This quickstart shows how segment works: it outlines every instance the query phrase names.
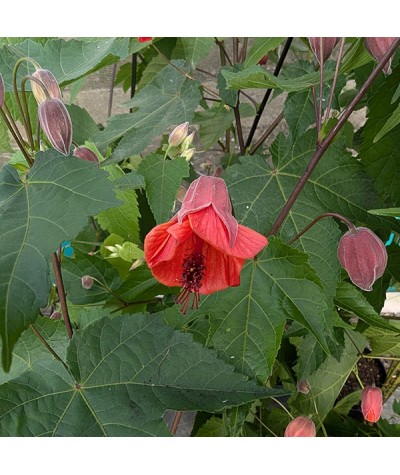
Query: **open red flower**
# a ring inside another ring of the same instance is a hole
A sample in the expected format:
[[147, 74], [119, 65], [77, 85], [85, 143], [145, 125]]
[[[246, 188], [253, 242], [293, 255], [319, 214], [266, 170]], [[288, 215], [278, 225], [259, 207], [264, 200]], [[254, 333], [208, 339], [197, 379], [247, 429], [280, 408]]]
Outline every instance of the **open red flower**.
[[233, 216], [229, 195], [225, 182], [221, 178], [202, 176], [191, 183], [183, 201], [181, 210], [168, 222], [157, 226], [146, 236], [144, 247], [146, 261], [155, 278], [166, 286], [181, 286], [182, 290], [176, 301], [182, 305], [182, 312], [186, 314], [192, 294], [192, 308], [198, 307], [199, 294], [208, 294], [240, 284], [240, 275], [245, 259], [252, 258], [268, 244], [267, 239], [258, 233], [238, 223]]

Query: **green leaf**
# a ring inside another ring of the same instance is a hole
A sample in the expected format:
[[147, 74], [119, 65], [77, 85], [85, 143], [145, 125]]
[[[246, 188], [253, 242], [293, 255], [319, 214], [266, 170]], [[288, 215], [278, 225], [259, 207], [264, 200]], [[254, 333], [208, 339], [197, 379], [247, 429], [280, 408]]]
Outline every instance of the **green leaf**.
[[[68, 298], [72, 303], [80, 305], [96, 303], [107, 300], [115, 289], [121, 285], [121, 280], [117, 271], [108, 261], [101, 257], [94, 255], [85, 254], [75, 250], [73, 258], [64, 258], [62, 267], [64, 283]], [[86, 275], [91, 276], [94, 280], [92, 287], [88, 289], [83, 288], [81, 280]]]
[[383, 216], [395, 217], [399, 217], [400, 215], [400, 208], [387, 208], [383, 209], [374, 209], [367, 211], [370, 213], [374, 215]]
[[161, 318], [137, 315], [113, 318], [102, 318], [73, 336], [67, 354], [68, 372], [59, 361], [35, 364], [32, 370], [0, 387], [0, 436], [168, 436], [169, 432], [161, 417], [166, 409], [218, 411], [256, 399], [277, 395], [282, 395], [283, 391], [258, 386], [243, 375], [234, 373], [233, 368], [217, 358], [215, 352], [193, 342], [190, 335], [177, 332], [164, 325]]
[[342, 415], [347, 416], [352, 407], [360, 403], [361, 401], [361, 396], [362, 390], [360, 389], [349, 394], [339, 401], [337, 403], [334, 408], [335, 412], [336, 412]]
[[178, 38], [176, 48], [174, 51], [174, 58], [183, 59], [190, 65], [191, 69], [195, 69], [197, 64], [203, 59], [208, 56], [214, 44], [214, 39], [211, 37], [182, 37]]
[[375, 143], [378, 141], [395, 127], [400, 124], [400, 102], [397, 107], [390, 116], [385, 124], [375, 137], [372, 142]]
[[356, 40], [347, 51], [344, 57], [340, 67], [340, 73], [346, 74], [347, 73], [351, 73], [355, 69], [360, 67], [372, 61], [372, 57], [371, 56], [366, 49], [364, 45], [364, 38], [357, 38]]
[[99, 130], [97, 125], [87, 110], [78, 106], [74, 104], [66, 106], [71, 118], [73, 129], [73, 139], [77, 144], [82, 145], [88, 140], [89, 140], [98, 133]]
[[6, 153], [11, 153], [13, 152], [13, 148], [11, 147], [9, 133], [8, 129], [5, 123], [1, 118], [0, 120], [0, 152], [1, 154]]
[[294, 367], [299, 381], [307, 379], [310, 375], [316, 371], [326, 359], [327, 355], [323, 350], [313, 335], [309, 334], [302, 338], [297, 350], [298, 356], [298, 364]]
[[115, 186], [117, 198], [123, 203], [121, 206], [102, 211], [96, 218], [101, 228], [110, 232], [118, 235], [125, 239], [135, 243], [139, 243], [139, 225], [138, 221], [140, 216], [135, 188], [138, 188], [132, 183], [128, 183], [126, 177], [129, 177], [129, 181], [136, 180], [142, 180], [137, 175], [130, 173], [113, 182]]
[[202, 425], [196, 433], [194, 437], [227, 437], [227, 432], [224, 423], [222, 419], [217, 417], [211, 417], [206, 423]]
[[172, 211], [178, 190], [183, 178], [189, 177], [189, 164], [183, 157], [179, 157], [173, 160], [166, 159], [161, 155], [151, 154], [142, 160], [138, 168], [138, 172], [144, 176], [146, 193], [150, 207], [158, 224], [168, 221], [171, 217]]
[[226, 80], [222, 72], [227, 71], [235, 72], [236, 71], [241, 70], [237, 64], [235, 67], [227, 66], [223, 66], [219, 71], [217, 77], [217, 85], [219, 94], [222, 100], [228, 105], [232, 107], [236, 107], [238, 98], [238, 91], [227, 89], [227, 85]]
[[[67, 40], [56, 38], [48, 40], [44, 45], [29, 39], [16, 45], [3, 45], [0, 50], [0, 61], [2, 65], [2, 73], [7, 91], [12, 91], [12, 77], [14, 65], [19, 58], [29, 57], [37, 61], [42, 67], [51, 71], [61, 85], [64, 85], [126, 57], [128, 53], [129, 38], [99, 38], [91, 41], [71, 39]], [[25, 76], [34, 72], [34, 67], [28, 63], [23, 63], [18, 70], [19, 81]], [[27, 83], [27, 90], [30, 84]]]
[[272, 37], [268, 38], [256, 37], [249, 51], [246, 59], [243, 65], [246, 68], [252, 65], [257, 64], [260, 59], [265, 55], [280, 45], [285, 39], [285, 37]]
[[357, 290], [354, 286], [347, 282], [338, 282], [336, 292], [335, 302], [337, 306], [351, 313], [370, 326], [394, 332], [398, 335], [399, 331], [398, 328], [394, 327], [386, 320], [381, 317], [367, 301], [360, 291]]
[[289, 402], [289, 406], [295, 408], [299, 414], [315, 414], [316, 408], [320, 418], [323, 420], [333, 407], [336, 399], [340, 391], [359, 358], [358, 348], [363, 349], [366, 344], [365, 338], [360, 334], [356, 332], [351, 332], [351, 338], [345, 335], [345, 349], [339, 362], [334, 357], [329, 356], [316, 372], [309, 377], [308, 381], [311, 388], [308, 394], [299, 393]]
[[[122, 137], [111, 157], [103, 163], [108, 164], [119, 161], [142, 151], [149, 145], [154, 138], [162, 133], [173, 124], [179, 124], [192, 119], [196, 108], [201, 98], [198, 81], [191, 81], [169, 64], [145, 87], [134, 96], [134, 98], [125, 105], [135, 111], [130, 114], [117, 115], [110, 118], [104, 131], [100, 132], [94, 141], [102, 153], [110, 143]], [[176, 66], [183, 68], [183, 61], [175, 61]]]
[[256, 259], [247, 263], [241, 274], [241, 283], [239, 287], [232, 288], [206, 297], [201, 303], [199, 310], [193, 313], [193, 319], [203, 315], [209, 319], [210, 326], [207, 345], [217, 349], [226, 360], [232, 362], [239, 371], [265, 382], [271, 373], [280, 345], [286, 319], [295, 320], [314, 334], [322, 346], [327, 350], [323, 313], [326, 308], [324, 296], [315, 273], [308, 264], [308, 256], [282, 243], [276, 238], [271, 238], [268, 246]]
[[[33, 364], [42, 360], [50, 360], [54, 359], [47, 349], [35, 334], [30, 326], [22, 334], [15, 346], [13, 352], [13, 363], [9, 372], [6, 372], [0, 367], [0, 385], [19, 376], [25, 372], [32, 369]], [[61, 357], [65, 358], [67, 348], [69, 341], [68, 335], [63, 320], [52, 320], [47, 317], [39, 317], [34, 325], [35, 329], [42, 335], [56, 353]]]
[[[400, 357], [400, 343], [398, 334], [395, 334], [391, 331], [375, 328], [370, 327], [365, 330], [364, 334], [368, 338], [372, 352], [368, 356], [385, 356]], [[397, 320], [388, 320], [392, 326], [397, 327], [399, 334], [400, 332], [400, 322]]]
[[[222, 71], [227, 83], [229, 89], [243, 89], [254, 88], [269, 89], [267, 88], [278, 89], [290, 92], [304, 90], [319, 84], [320, 78], [319, 72], [308, 73], [295, 78], [287, 79], [281, 77], [277, 77], [260, 66], [256, 65], [238, 72]], [[330, 81], [333, 77], [333, 71], [327, 71], [324, 78], [325, 81]]]
[[22, 331], [36, 318], [39, 307], [46, 306], [50, 285], [48, 263], [52, 255], [63, 240], [72, 239], [87, 222], [87, 217], [107, 208], [118, 204], [106, 173], [98, 169], [95, 164], [73, 157], [66, 157], [53, 150], [38, 153], [34, 165], [23, 183], [16, 172], [10, 165], [4, 166], [0, 173], [0, 252], [1, 258], [0, 289], [0, 330], [3, 340], [3, 368], [9, 369], [11, 362], [11, 351]]

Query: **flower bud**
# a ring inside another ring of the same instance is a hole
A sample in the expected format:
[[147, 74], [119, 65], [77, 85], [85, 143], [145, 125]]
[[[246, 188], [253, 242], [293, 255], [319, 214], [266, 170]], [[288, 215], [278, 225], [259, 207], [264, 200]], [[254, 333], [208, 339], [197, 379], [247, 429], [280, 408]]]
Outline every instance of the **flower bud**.
[[362, 392], [361, 408], [363, 416], [366, 421], [374, 423], [378, 421], [381, 415], [383, 403], [382, 396], [382, 392], [380, 388], [374, 387], [365, 387]]
[[309, 37], [310, 46], [318, 62], [321, 63], [321, 43], [322, 45], [322, 59], [324, 64], [331, 54], [334, 48], [340, 39], [339, 37]]
[[74, 149], [73, 156], [88, 161], [99, 163], [99, 160], [97, 156], [93, 151], [86, 147], [82, 146], [81, 147], [77, 147]]
[[[368, 51], [378, 63], [388, 50], [395, 40], [399, 39], [396, 37], [366, 37], [365, 40], [365, 45]], [[391, 63], [393, 55], [384, 66], [383, 70], [387, 75], [391, 73]]]
[[62, 316], [60, 312], [56, 311], [55, 311], [50, 315], [50, 319], [54, 320], [58, 320], [62, 318]]
[[154, 38], [152, 37], [138, 37], [138, 41], [141, 43], [150, 41]]
[[291, 421], [288, 425], [285, 430], [284, 437], [316, 437], [316, 429], [315, 425], [311, 419], [307, 417], [303, 416], [299, 416]]
[[181, 151], [183, 152], [189, 149], [189, 148], [192, 144], [195, 132], [193, 132], [185, 138], [181, 145]]
[[359, 227], [348, 231], [342, 237], [339, 243], [338, 250], [338, 258], [340, 263], [348, 273], [351, 280], [354, 284], [363, 290], [367, 291], [371, 291], [374, 282], [383, 275], [387, 264], [387, 253], [384, 245], [380, 239], [369, 229], [364, 227]]
[[[31, 76], [41, 81], [45, 87], [47, 91], [49, 96], [54, 99], [62, 99], [61, 92], [57, 81], [53, 74], [49, 70], [43, 69], [37, 69]], [[37, 83], [35, 81], [31, 81], [32, 92], [38, 104], [40, 104], [46, 100], [46, 96], [45, 92], [41, 86]]]
[[308, 381], [306, 380], [302, 380], [297, 382], [297, 391], [303, 394], [308, 394], [311, 389], [311, 387]]
[[185, 161], [190, 161], [195, 152], [195, 148], [191, 148], [191, 149], [186, 150], [179, 155], [183, 157], [187, 160]]
[[83, 288], [88, 290], [92, 288], [94, 280], [91, 276], [87, 275], [86, 275], [82, 277], [81, 282]]
[[38, 115], [40, 124], [48, 139], [54, 148], [66, 156], [69, 155], [70, 148], [72, 141], [72, 123], [68, 112], [65, 106], [61, 100], [56, 98], [50, 98], [39, 104]]
[[260, 65], [265, 65], [267, 63], [268, 59], [268, 54], [265, 55], [259, 60], [257, 64]]
[[186, 122], [179, 125], [170, 133], [168, 141], [169, 145], [172, 146], [176, 147], [180, 145], [184, 140], [187, 136], [188, 132], [188, 128], [189, 122]]
[[4, 102], [5, 87], [3, 78], [0, 72], [0, 109], [3, 106]]

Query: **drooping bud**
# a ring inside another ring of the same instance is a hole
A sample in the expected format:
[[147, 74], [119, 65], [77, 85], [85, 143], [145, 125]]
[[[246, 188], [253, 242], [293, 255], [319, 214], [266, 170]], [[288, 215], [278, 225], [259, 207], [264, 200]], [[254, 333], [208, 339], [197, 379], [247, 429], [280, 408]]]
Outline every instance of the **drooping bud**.
[[94, 280], [93, 277], [92, 277], [88, 275], [84, 275], [81, 280], [81, 284], [83, 288], [89, 290], [92, 288]]
[[189, 122], [186, 122], [181, 124], [174, 128], [174, 130], [170, 133], [168, 141], [169, 145], [175, 147], [179, 146], [184, 140], [187, 136], [188, 132], [188, 128]]
[[[47, 91], [49, 96], [54, 99], [62, 99], [61, 92], [57, 81], [53, 74], [49, 70], [43, 69], [37, 69], [31, 76], [41, 81], [45, 87]], [[38, 104], [40, 104], [46, 100], [46, 96], [45, 92], [41, 86], [37, 83], [35, 81], [31, 81], [32, 92]]]
[[268, 54], [265, 55], [259, 60], [257, 64], [260, 65], [265, 65], [267, 63], [268, 59]]
[[[378, 63], [388, 50], [395, 40], [399, 39], [396, 37], [366, 37], [365, 40], [365, 45], [368, 51]], [[387, 75], [391, 73], [391, 63], [393, 55], [389, 60], [384, 66], [383, 70]]]
[[4, 102], [5, 87], [3, 78], [0, 72], [0, 109], [3, 106]]
[[314, 54], [317, 61], [321, 64], [321, 44], [322, 46], [322, 60], [324, 64], [331, 54], [334, 48], [341, 38], [338, 37], [309, 37], [310, 46]]
[[69, 153], [72, 141], [72, 125], [69, 113], [61, 100], [56, 98], [50, 98], [39, 104], [38, 113], [40, 124], [47, 137], [54, 148], [65, 155], [69, 155]]
[[150, 41], [154, 38], [152, 37], [138, 37], [138, 41], [141, 43]]
[[371, 292], [373, 283], [382, 276], [386, 268], [388, 256], [384, 244], [370, 229], [363, 227], [359, 227], [348, 231], [342, 237], [339, 243], [338, 250], [338, 258], [340, 263], [348, 273], [351, 280], [354, 284], [363, 290]]
[[192, 182], [184, 198], [181, 208], [177, 214], [179, 224], [182, 224], [184, 217], [189, 214], [206, 208], [211, 205], [224, 224], [228, 233], [229, 239], [229, 245], [232, 247], [235, 243], [238, 232], [238, 222], [232, 215], [232, 208], [228, 191], [224, 180], [216, 177], [203, 175]]
[[297, 391], [303, 394], [308, 394], [311, 389], [311, 387], [308, 381], [306, 380], [301, 380], [297, 382]]
[[316, 437], [316, 429], [315, 425], [312, 420], [308, 417], [303, 416], [299, 416], [294, 419], [290, 422], [286, 428], [284, 433], [284, 437]]
[[56, 311], [55, 311], [50, 315], [50, 319], [54, 320], [58, 320], [62, 318], [62, 316], [60, 312]]
[[369, 422], [376, 423], [380, 418], [383, 404], [382, 393], [381, 389], [376, 387], [365, 387], [362, 392], [361, 408], [364, 419]]
[[180, 154], [180, 155], [186, 159], [186, 161], [190, 161], [194, 154], [196, 149], [195, 148], [191, 148], [191, 149], [186, 150]]
[[82, 146], [75, 148], [73, 154], [75, 157], [88, 161], [99, 163], [99, 160], [97, 156], [93, 151], [86, 147]]

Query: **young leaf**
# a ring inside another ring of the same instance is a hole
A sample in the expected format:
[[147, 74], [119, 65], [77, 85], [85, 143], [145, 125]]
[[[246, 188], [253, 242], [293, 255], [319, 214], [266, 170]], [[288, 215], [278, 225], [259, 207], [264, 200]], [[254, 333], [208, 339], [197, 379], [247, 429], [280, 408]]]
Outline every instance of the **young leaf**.
[[26, 177], [26, 181], [22, 182], [14, 168], [8, 165], [4, 166], [0, 173], [0, 259], [2, 271], [0, 275], [0, 331], [3, 341], [3, 366], [7, 371], [10, 367], [12, 349], [23, 330], [36, 318], [39, 307], [46, 306], [50, 285], [48, 265], [50, 258], [62, 241], [72, 239], [87, 222], [87, 217], [119, 203], [115, 198], [111, 183], [104, 171], [98, 170], [95, 164], [73, 157], [66, 157], [54, 150], [38, 153], [34, 165]]
[[249, 51], [246, 59], [243, 65], [246, 68], [252, 65], [257, 64], [260, 59], [265, 55], [279, 46], [285, 39], [284, 37], [273, 37], [267, 38], [259, 37], [254, 39], [253, 43]]
[[163, 324], [162, 319], [136, 314], [112, 319], [102, 318], [75, 335], [68, 348], [67, 357], [68, 372], [59, 361], [35, 364], [32, 370], [0, 387], [0, 436], [168, 436], [169, 432], [161, 417], [167, 409], [182, 410], [201, 410], [213, 412], [264, 397], [284, 395], [284, 391], [258, 386], [243, 375], [234, 372], [233, 367], [218, 359], [215, 352], [193, 342], [190, 335], [175, 331]]

